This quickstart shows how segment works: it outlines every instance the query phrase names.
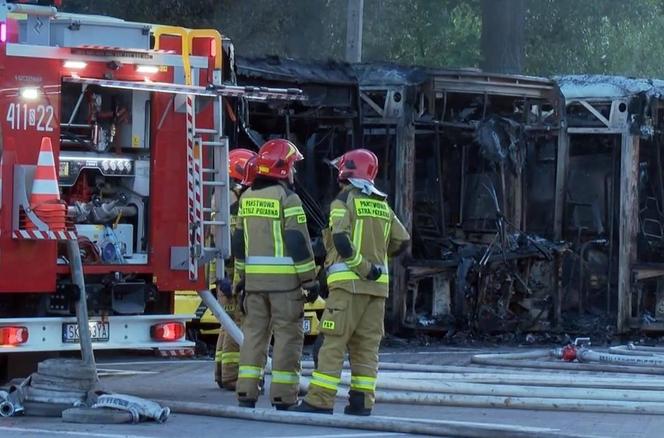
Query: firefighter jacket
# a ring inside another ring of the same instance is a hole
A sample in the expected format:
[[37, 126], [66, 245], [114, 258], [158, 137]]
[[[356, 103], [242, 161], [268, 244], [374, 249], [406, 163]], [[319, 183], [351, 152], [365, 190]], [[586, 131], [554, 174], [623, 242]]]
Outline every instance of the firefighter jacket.
[[300, 198], [283, 184], [276, 181], [261, 179], [241, 195], [237, 222], [232, 242], [236, 271], [245, 282], [245, 291], [278, 292], [292, 291], [315, 280], [316, 272], [306, 218]]
[[[387, 297], [389, 290], [388, 257], [398, 254], [406, 245], [410, 238], [408, 232], [398, 219], [384, 198], [373, 195], [366, 195], [353, 186], [347, 185], [332, 203], [330, 209], [329, 226], [324, 232], [324, 241], [327, 252], [326, 263], [327, 283], [330, 288], [337, 288], [353, 293]], [[380, 269], [381, 275], [375, 280], [367, 280], [373, 265]]]

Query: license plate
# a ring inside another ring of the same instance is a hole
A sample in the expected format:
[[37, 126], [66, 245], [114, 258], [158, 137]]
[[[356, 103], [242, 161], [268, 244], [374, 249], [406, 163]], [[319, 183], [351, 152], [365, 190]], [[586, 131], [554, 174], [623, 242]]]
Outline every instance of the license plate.
[[309, 319], [304, 319], [303, 322], [303, 329], [305, 334], [309, 334], [311, 331], [311, 320]]
[[[108, 342], [110, 335], [110, 326], [109, 322], [91, 321], [89, 325], [91, 336], [93, 342]], [[79, 342], [80, 338], [78, 323], [62, 323], [62, 339], [64, 343], [74, 343]]]

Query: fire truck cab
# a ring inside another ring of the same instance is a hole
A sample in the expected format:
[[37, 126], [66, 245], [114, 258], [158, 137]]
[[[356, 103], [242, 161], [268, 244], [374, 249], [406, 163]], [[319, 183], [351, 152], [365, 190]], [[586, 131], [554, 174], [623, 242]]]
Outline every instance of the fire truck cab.
[[[134, 23], [112, 18], [60, 13], [53, 7], [0, 2], [0, 328], [0, 353], [74, 350], [79, 348], [74, 304], [82, 293], [72, 280], [73, 268], [65, 242], [75, 238], [79, 243], [94, 349], [151, 348], [174, 349], [193, 345], [185, 339], [185, 323], [192, 315], [174, 315], [174, 291], [208, 289], [204, 265], [216, 259], [216, 278], [223, 276], [223, 260], [229, 255], [227, 141], [224, 132], [226, 99], [300, 99], [298, 91], [234, 86], [221, 73], [228, 68], [218, 31]], [[31, 196], [41, 182], [35, 179], [35, 170], [41, 155], [40, 145], [45, 138], [51, 142], [61, 202], [66, 205], [66, 230], [52, 230], [39, 214]]]

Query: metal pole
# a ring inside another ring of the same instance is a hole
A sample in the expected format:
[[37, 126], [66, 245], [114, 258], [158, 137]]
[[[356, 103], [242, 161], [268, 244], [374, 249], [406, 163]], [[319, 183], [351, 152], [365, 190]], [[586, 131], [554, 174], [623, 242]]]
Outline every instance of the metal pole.
[[231, 337], [238, 345], [242, 345], [244, 338], [242, 332], [229, 315], [225, 311], [211, 292], [210, 290], [197, 291], [198, 293], [204, 303], [218, 320], [222, 326]]
[[357, 63], [361, 62], [362, 56], [362, 38], [363, 18], [364, 0], [348, 0], [347, 13], [346, 47], [346, 61], [350, 63]]
[[79, 289], [80, 295], [76, 303], [76, 313], [79, 332], [82, 359], [84, 364], [94, 369], [95, 378], [97, 378], [96, 366], [92, 344], [91, 336], [88, 319], [87, 298], [79, 245], [77, 240], [68, 240], [67, 243], [70, 267], [73, 282]]

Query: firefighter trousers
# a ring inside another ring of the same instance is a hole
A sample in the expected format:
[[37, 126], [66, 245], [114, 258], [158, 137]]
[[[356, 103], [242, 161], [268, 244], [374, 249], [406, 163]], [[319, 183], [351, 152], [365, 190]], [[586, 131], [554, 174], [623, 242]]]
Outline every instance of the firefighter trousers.
[[277, 405], [291, 405], [297, 401], [299, 384], [300, 364], [304, 334], [302, 324], [304, 309], [304, 298], [300, 288], [289, 292], [248, 292], [245, 299], [246, 314], [243, 324], [244, 341], [240, 351], [239, 377], [237, 383], [237, 396], [239, 401], [257, 401], [259, 394], [259, 385], [267, 358], [266, 354], [271, 335], [274, 334], [274, 341], [272, 359], [272, 376], [270, 390], [271, 403]]
[[384, 333], [385, 298], [376, 296], [361, 294], [353, 294], [343, 290], [331, 288], [320, 326], [325, 336], [318, 357], [318, 368], [313, 373], [305, 400], [310, 405], [323, 409], [333, 409], [342, 369], [345, 353], [348, 352], [351, 369], [351, 390], [364, 394], [364, 407], [371, 409], [375, 403], [375, 392], [378, 364], [379, 345]]
[[[215, 356], [215, 381], [226, 389], [234, 390], [237, 383], [240, 351], [239, 346], [227, 332], [221, 326], [217, 342]], [[243, 316], [238, 304], [238, 298], [235, 294], [230, 298], [220, 295], [218, 300], [224, 309], [240, 328], [242, 325]]]

